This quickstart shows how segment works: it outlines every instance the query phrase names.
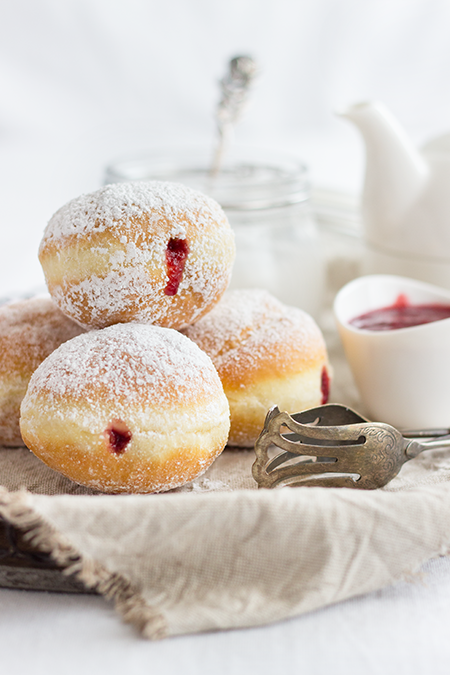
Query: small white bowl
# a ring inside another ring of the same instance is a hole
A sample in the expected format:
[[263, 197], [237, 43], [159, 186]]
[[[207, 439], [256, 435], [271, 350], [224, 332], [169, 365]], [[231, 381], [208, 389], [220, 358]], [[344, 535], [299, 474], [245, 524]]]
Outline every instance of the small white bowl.
[[389, 423], [398, 428], [412, 428], [450, 427], [450, 318], [412, 327], [383, 331], [374, 331], [353, 327], [349, 321], [369, 311], [393, 305], [401, 294], [406, 296], [411, 304], [450, 304], [450, 291], [439, 287], [408, 278], [388, 275], [373, 275], [358, 278], [344, 286], [335, 297], [334, 311], [341, 340], [366, 412], [372, 420]]

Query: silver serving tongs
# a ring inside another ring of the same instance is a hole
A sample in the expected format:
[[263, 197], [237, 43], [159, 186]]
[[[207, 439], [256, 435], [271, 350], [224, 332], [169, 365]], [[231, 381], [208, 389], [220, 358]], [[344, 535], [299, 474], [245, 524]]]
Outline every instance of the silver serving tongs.
[[[337, 404], [329, 404], [290, 415], [274, 406], [267, 414], [264, 427], [255, 445], [256, 459], [251, 470], [259, 487], [274, 488], [282, 485], [297, 486], [346, 487], [362, 489], [374, 489], [385, 485], [396, 476], [403, 464], [424, 451], [435, 448], [450, 447], [450, 429], [415, 429], [400, 431], [387, 424], [371, 422], [350, 408]], [[275, 445], [283, 451], [274, 456], [269, 453]]]

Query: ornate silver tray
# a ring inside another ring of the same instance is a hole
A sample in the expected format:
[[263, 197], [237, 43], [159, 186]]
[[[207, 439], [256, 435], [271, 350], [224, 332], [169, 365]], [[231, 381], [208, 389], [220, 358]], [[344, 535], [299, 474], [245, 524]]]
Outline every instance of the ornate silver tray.
[[92, 593], [75, 579], [64, 575], [62, 569], [55, 564], [49, 555], [33, 548], [26, 540], [24, 533], [14, 527], [0, 517], [0, 586], [6, 588], [32, 590], [39, 590], [76, 593]]

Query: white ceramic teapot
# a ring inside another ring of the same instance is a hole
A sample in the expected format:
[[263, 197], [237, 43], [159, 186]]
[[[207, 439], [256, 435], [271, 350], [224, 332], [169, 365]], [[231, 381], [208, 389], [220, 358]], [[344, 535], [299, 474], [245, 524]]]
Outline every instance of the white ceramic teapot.
[[450, 287], [450, 134], [434, 139], [420, 150], [416, 149], [393, 116], [381, 103], [368, 101], [353, 105], [339, 114], [355, 123], [362, 135], [366, 145], [366, 172], [362, 198], [362, 211], [364, 234], [369, 250], [369, 272], [383, 272], [403, 274]]

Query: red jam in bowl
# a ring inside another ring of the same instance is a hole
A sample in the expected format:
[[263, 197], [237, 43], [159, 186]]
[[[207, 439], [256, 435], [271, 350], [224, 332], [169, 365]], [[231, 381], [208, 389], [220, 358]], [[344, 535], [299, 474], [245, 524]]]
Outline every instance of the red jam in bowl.
[[438, 304], [438, 303], [415, 305], [411, 304], [406, 296], [401, 293], [393, 305], [373, 310], [353, 318], [348, 322], [354, 327], [360, 329], [374, 331], [387, 331], [410, 327], [442, 320], [450, 317], [450, 305]]

